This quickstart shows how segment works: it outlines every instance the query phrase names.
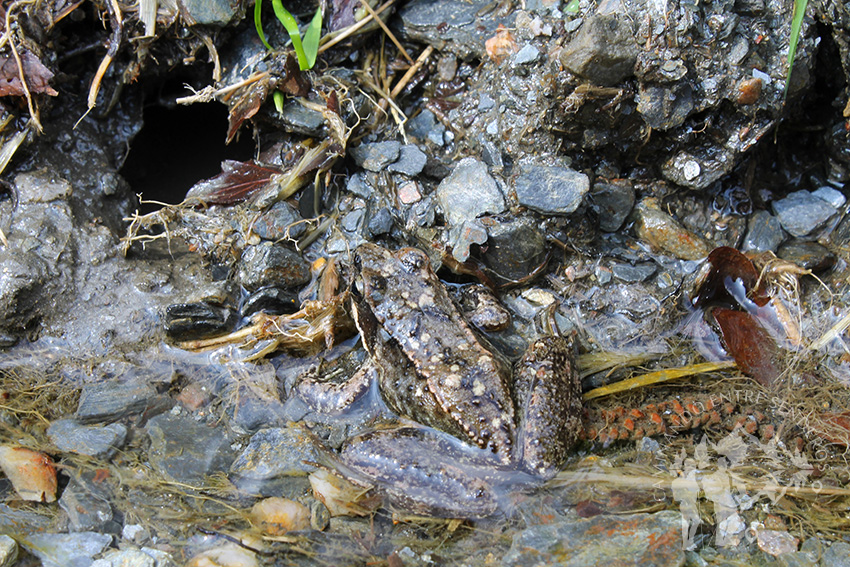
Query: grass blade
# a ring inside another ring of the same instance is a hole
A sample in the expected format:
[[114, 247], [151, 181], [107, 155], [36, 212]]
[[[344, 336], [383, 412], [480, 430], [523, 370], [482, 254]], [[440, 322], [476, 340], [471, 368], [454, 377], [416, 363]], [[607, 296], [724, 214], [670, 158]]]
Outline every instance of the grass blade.
[[788, 56], [788, 71], [783, 96], [786, 97], [790, 83], [791, 75], [797, 47], [803, 20], [808, 3], [808, 0], [794, 0], [794, 6], [790, 34], [790, 38]]
[[264, 45], [268, 50], [272, 50], [271, 46], [266, 39], [263, 31], [261, 19], [262, 0], [255, 0], [254, 13], [254, 22], [257, 33], [259, 37]]
[[304, 36], [303, 45], [309, 70], [314, 66], [318, 52], [319, 44], [321, 36], [322, 20], [322, 11], [320, 6], [313, 18], [306, 31]]
[[302, 45], [300, 33], [297, 22], [293, 16], [283, 7], [281, 0], [272, 0], [273, 9], [278, 19], [284, 27], [289, 35], [294, 49], [299, 62], [299, 66], [301, 70], [306, 70], [310, 68], [307, 65], [307, 59]]

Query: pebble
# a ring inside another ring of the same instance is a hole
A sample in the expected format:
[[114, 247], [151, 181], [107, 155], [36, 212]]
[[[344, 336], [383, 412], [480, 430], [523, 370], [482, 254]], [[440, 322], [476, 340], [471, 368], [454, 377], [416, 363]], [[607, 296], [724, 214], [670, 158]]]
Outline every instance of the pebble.
[[288, 132], [302, 134], [315, 137], [324, 135], [326, 122], [321, 112], [308, 108], [297, 101], [290, 99], [284, 105], [281, 113], [276, 115], [282, 123], [283, 128]]
[[21, 173], [15, 176], [14, 181], [18, 203], [47, 203], [53, 201], [66, 199], [72, 195], [72, 186], [68, 181], [45, 169], [41, 169], [31, 172]]
[[444, 136], [446, 129], [444, 125], [436, 119], [435, 115], [429, 110], [424, 110], [419, 114], [407, 123], [407, 130], [408, 134], [422, 141], [426, 140], [438, 147], [444, 146]]
[[388, 208], [384, 207], [380, 207], [370, 216], [368, 223], [368, 230], [373, 237], [388, 233], [393, 228], [393, 220], [392, 215]]
[[257, 245], [248, 247], [243, 253], [239, 265], [238, 280], [249, 292], [267, 286], [277, 286], [285, 288], [299, 287], [310, 281], [310, 275], [309, 264], [296, 252], [282, 245], [270, 242], [262, 242]]
[[128, 415], [138, 414], [155, 406], [154, 400], [159, 397], [152, 382], [144, 372], [134, 372], [128, 371], [123, 379], [111, 379], [95, 382], [86, 383], [82, 389], [78, 407], [74, 416], [77, 421], [85, 423], [106, 423], [115, 421]]
[[270, 497], [259, 501], [253, 505], [249, 513], [249, 517], [253, 526], [261, 530], [267, 535], [276, 536], [282, 535], [291, 531], [301, 531], [309, 528], [311, 514], [310, 509], [298, 502], [278, 497]]
[[196, 485], [202, 484], [208, 474], [227, 470], [233, 461], [233, 451], [230, 446], [230, 442], [220, 429], [206, 426], [190, 418], [167, 413], [151, 418], [146, 427], [151, 443], [149, 454], [150, 464], [162, 475], [177, 482]]
[[296, 209], [285, 201], [278, 201], [271, 206], [268, 211], [264, 212], [251, 226], [253, 232], [263, 239], [274, 241], [289, 238], [297, 239], [306, 231], [306, 223], [300, 222], [302, 218]]
[[226, 543], [218, 547], [204, 551], [194, 556], [186, 563], [184, 567], [259, 567], [260, 565], [255, 553], [248, 550], [234, 543]]
[[356, 172], [349, 177], [346, 185], [346, 189], [355, 195], [364, 199], [368, 199], [373, 195], [374, 191], [373, 187], [368, 183], [365, 172]]
[[469, 258], [472, 244], [484, 244], [488, 238], [487, 230], [483, 223], [478, 219], [470, 219], [462, 222], [459, 226], [455, 225], [450, 229], [448, 237], [448, 243], [452, 250], [452, 255], [458, 262], [464, 262]]
[[834, 542], [824, 552], [820, 563], [821, 567], [850, 567], [850, 544], [843, 542]]
[[0, 467], [20, 499], [29, 501], [49, 503], [56, 501], [57, 485], [56, 469], [52, 460], [48, 455], [22, 447], [10, 445], [0, 445]]
[[835, 208], [840, 209], [846, 202], [846, 198], [843, 193], [829, 186], [823, 186], [812, 192], [812, 195], [827, 202]]
[[113, 423], [105, 426], [99, 425], [86, 426], [72, 419], [61, 419], [51, 423], [47, 431], [47, 435], [59, 451], [70, 452], [101, 458], [107, 458], [113, 454], [117, 448], [122, 446], [127, 434], [127, 427], [120, 423]]
[[685, 557], [681, 544], [682, 515], [677, 512], [665, 511], [652, 514], [636, 514], [613, 516], [604, 514], [587, 519], [565, 519], [531, 527], [521, 531], [515, 535], [510, 549], [503, 559], [502, 564], [508, 566], [545, 565], [558, 565], [564, 567], [576, 567], [590, 565], [683, 565]]
[[519, 204], [543, 214], [569, 214], [576, 210], [589, 189], [589, 179], [587, 175], [565, 167], [532, 165], [522, 167], [522, 171], [515, 181], [514, 188]]
[[365, 143], [350, 149], [350, 153], [357, 164], [367, 170], [375, 172], [379, 172], [385, 169], [391, 163], [396, 161], [399, 157], [401, 149], [401, 143], [396, 141], [383, 141], [385, 142]]
[[482, 255], [483, 263], [506, 281], [514, 281], [522, 279], [534, 270], [546, 259], [547, 245], [544, 234], [530, 218], [514, 217], [500, 222], [488, 228], [489, 236], [489, 242], [487, 248]]
[[576, 35], [567, 45], [561, 53], [560, 60], [563, 66], [573, 73], [602, 86], [611, 86], [632, 75], [638, 51], [629, 21], [614, 14], [597, 14], [587, 18]]
[[836, 208], [807, 191], [797, 191], [791, 193], [784, 198], [773, 202], [773, 209], [782, 227], [793, 236], [800, 238], [812, 237], [825, 228], [828, 224], [837, 214]]
[[689, 84], [680, 82], [672, 86], [649, 85], [641, 84], [637, 111], [651, 128], [658, 130], [667, 130], [681, 126], [694, 109], [693, 89]]
[[427, 162], [427, 156], [414, 144], [408, 144], [401, 147], [397, 161], [389, 164], [387, 168], [390, 171], [400, 173], [412, 177], [417, 175], [422, 172]]
[[142, 550], [136, 549], [125, 549], [121, 550], [111, 550], [106, 552], [102, 557], [91, 564], [91, 567], [164, 567], [167, 565], [174, 565], [174, 562], [170, 560], [170, 557], [164, 560], [153, 556]]
[[257, 290], [249, 295], [245, 300], [241, 306], [240, 313], [243, 317], [247, 317], [253, 314], [261, 311], [272, 314], [289, 314], [294, 313], [299, 310], [300, 304], [297, 294], [294, 290], [288, 290], [273, 286], [269, 286]]
[[74, 477], [63, 491], [59, 503], [60, 507], [66, 512], [70, 525], [71, 531], [96, 531], [100, 532], [111, 531], [107, 528], [113, 519], [113, 511], [110, 503], [110, 494], [96, 486], [91, 482], [84, 480], [80, 477]]
[[89, 532], [81, 532], [79, 533], [33, 533], [19, 540], [22, 546], [41, 560], [43, 567], [83, 567], [92, 565], [94, 556], [103, 551], [112, 541], [112, 535]]
[[633, 208], [635, 201], [635, 192], [631, 183], [627, 180], [618, 180], [609, 182], [595, 182], [590, 195], [592, 205], [598, 216], [600, 230], [607, 232], [614, 232], [620, 229]]
[[791, 553], [796, 551], [799, 543], [799, 540], [786, 531], [782, 531], [762, 529], [757, 531], [757, 543], [759, 548], [767, 554], [775, 556]]
[[644, 263], [632, 265], [633, 264], [615, 262], [611, 266], [611, 270], [614, 276], [623, 281], [631, 283], [635, 283], [645, 281], [654, 275], [657, 270], [657, 266], [653, 263]]
[[236, 14], [235, 6], [228, 0], [181, 0], [184, 17], [188, 25], [208, 25], [220, 27], [224, 27], [233, 19]]
[[540, 55], [540, 51], [534, 46], [530, 44], [525, 44], [513, 57], [513, 64], [516, 66], [520, 66], [530, 64], [536, 62]]
[[776, 252], [777, 256], [801, 267], [816, 272], [831, 268], [836, 262], [836, 255], [822, 245], [816, 242], [798, 241], [791, 241], [780, 246]]
[[282, 476], [304, 476], [315, 470], [315, 467], [305, 463], [317, 461], [317, 457], [314, 446], [309, 436], [303, 432], [289, 428], [270, 428], [257, 431], [251, 438], [247, 446], [235, 459], [230, 468], [230, 474], [235, 477], [234, 482], [242, 489], [254, 493], [268, 480]]
[[5, 504], [0, 503], [0, 532], [5, 533], [13, 533], [18, 534], [46, 530], [51, 522], [50, 518], [42, 514], [25, 509], [13, 508]]
[[12, 567], [17, 560], [18, 554], [18, 546], [15, 540], [7, 535], [0, 535], [0, 567]]
[[771, 251], [775, 252], [780, 244], [787, 238], [778, 219], [767, 211], [763, 210], [757, 210], [752, 213], [748, 220], [748, 226], [747, 233], [743, 242], [742, 247], [742, 251], [753, 251], [758, 252]]
[[504, 197], [496, 182], [489, 173], [485, 164], [476, 158], [468, 157], [460, 160], [450, 175], [443, 179], [436, 190], [436, 196], [442, 209], [449, 226], [459, 226], [465, 221], [474, 219], [486, 213], [497, 214], [506, 211], [506, 205]]
[[660, 209], [657, 199], [653, 197], [646, 197], [638, 203], [635, 209], [636, 218], [635, 229], [639, 238], [669, 254], [684, 260], [698, 260], [706, 257], [712, 248], [710, 243], [698, 235], [686, 229], [674, 218]]
[[165, 329], [168, 336], [175, 340], [192, 340], [212, 336], [224, 334], [231, 330], [236, 322], [236, 313], [229, 308], [210, 304], [203, 301], [198, 302], [174, 304], [167, 306], [165, 314]]

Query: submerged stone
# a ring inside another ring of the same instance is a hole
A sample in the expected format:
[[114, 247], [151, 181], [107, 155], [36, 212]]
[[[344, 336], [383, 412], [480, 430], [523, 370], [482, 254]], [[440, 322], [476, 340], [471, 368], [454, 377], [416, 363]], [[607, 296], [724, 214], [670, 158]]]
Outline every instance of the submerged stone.
[[60, 451], [71, 452], [101, 458], [106, 458], [110, 456], [123, 444], [127, 434], [127, 427], [120, 423], [113, 423], [105, 426], [99, 425], [86, 426], [72, 419], [63, 419], [52, 422], [47, 430], [47, 434], [51, 441]]
[[742, 248], [743, 251], [754, 251], [758, 252], [769, 251], [776, 251], [777, 247], [785, 240], [786, 236], [778, 219], [767, 211], [761, 210], [757, 210], [752, 214], [748, 220], [748, 230]]
[[515, 181], [514, 187], [519, 204], [544, 214], [568, 214], [574, 212], [581, 203], [582, 199], [589, 189], [589, 179], [587, 175], [565, 167], [532, 165], [522, 167], [522, 171]]
[[112, 541], [112, 535], [91, 532], [67, 533], [33, 533], [24, 538], [20, 542], [27, 550], [41, 560], [43, 567], [86, 567], [92, 564], [94, 556], [103, 551]]
[[159, 473], [177, 482], [198, 485], [203, 484], [207, 475], [216, 472], [227, 471], [233, 459], [233, 451], [230, 446], [230, 440], [218, 429], [204, 425], [190, 418], [166, 413], [152, 418], [148, 423], [146, 428], [151, 441], [149, 456], [150, 463]]

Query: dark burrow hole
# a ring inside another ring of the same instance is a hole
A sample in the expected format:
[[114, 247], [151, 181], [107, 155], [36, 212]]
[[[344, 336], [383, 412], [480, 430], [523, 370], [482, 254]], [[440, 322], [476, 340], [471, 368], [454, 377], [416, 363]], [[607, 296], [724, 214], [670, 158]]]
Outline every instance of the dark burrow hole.
[[[141, 193], [143, 199], [175, 204], [181, 202], [190, 188], [199, 181], [217, 175], [221, 170], [221, 162], [226, 159], [246, 161], [253, 157], [254, 144], [248, 129], [243, 130], [240, 137], [229, 144], [224, 145], [228, 124], [226, 107], [217, 101], [186, 106], [170, 104], [148, 104], [144, 111], [144, 126], [131, 143], [130, 150], [121, 172], [135, 193]], [[149, 212], [159, 207], [148, 204], [140, 208], [142, 213]]]

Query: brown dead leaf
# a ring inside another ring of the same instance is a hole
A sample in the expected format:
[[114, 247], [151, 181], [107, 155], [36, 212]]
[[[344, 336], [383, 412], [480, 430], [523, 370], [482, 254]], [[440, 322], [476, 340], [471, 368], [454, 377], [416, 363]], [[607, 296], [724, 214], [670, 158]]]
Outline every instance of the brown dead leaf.
[[764, 386], [770, 386], [780, 374], [779, 367], [780, 351], [775, 341], [751, 313], [723, 308], [717, 308], [712, 311], [713, 316], [720, 328], [723, 341], [727, 351], [734, 359], [740, 370], [757, 381]]
[[196, 201], [201, 204], [211, 204], [228, 205], [243, 201], [268, 184], [273, 176], [282, 173], [280, 169], [257, 164], [255, 161], [243, 162], [227, 160], [222, 163], [222, 173], [214, 177], [196, 183], [187, 194], [187, 201]]
[[[58, 93], [49, 84], [49, 80], [53, 77], [53, 73], [41, 63], [37, 57], [30, 52], [24, 51], [20, 55], [27, 86], [32, 94], [42, 93], [57, 97]], [[20, 77], [19, 69], [15, 58], [10, 55], [0, 56], [0, 96], [26, 96]]]
[[500, 24], [497, 29], [496, 34], [485, 42], [485, 47], [488, 55], [496, 64], [500, 64], [504, 58], [518, 51], [518, 46], [512, 34]]
[[266, 77], [241, 88], [232, 96], [229, 102], [229, 117], [228, 115], [229, 126], [225, 143], [229, 144], [235, 136], [244, 121], [254, 116], [268, 96], [272, 88], [271, 80]]

